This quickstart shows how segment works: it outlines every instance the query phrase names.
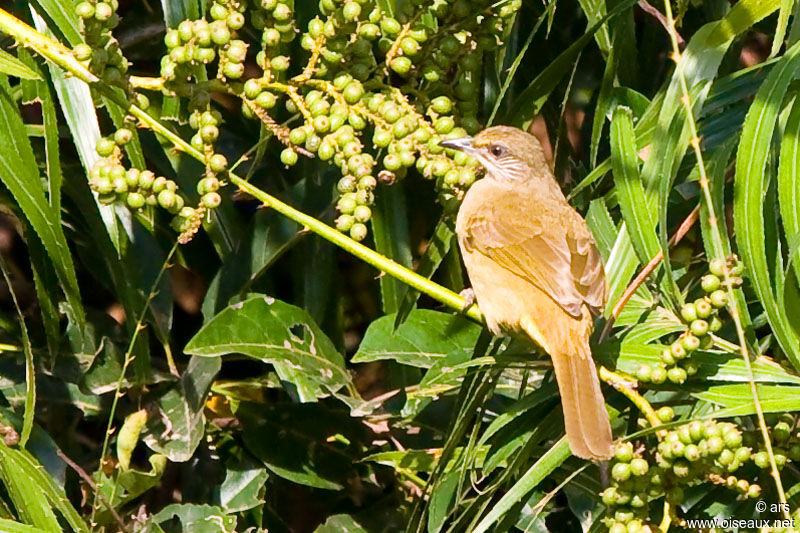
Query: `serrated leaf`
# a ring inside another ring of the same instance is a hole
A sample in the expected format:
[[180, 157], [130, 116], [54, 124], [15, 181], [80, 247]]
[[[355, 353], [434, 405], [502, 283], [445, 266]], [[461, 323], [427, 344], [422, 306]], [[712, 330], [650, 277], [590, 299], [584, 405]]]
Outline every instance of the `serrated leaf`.
[[800, 68], [800, 44], [795, 44], [772, 69], [757, 94], [748, 112], [737, 154], [734, 184], [734, 225], [739, 251], [746, 267], [745, 274], [750, 280], [764, 310], [776, 340], [796, 370], [800, 368], [800, 340], [790, 324], [785, 309], [778, 304], [767, 258], [765, 235], [766, 230], [764, 217], [765, 205], [766, 180], [766, 163], [771, 147], [773, 133], [784, 96], [791, 82], [797, 75]]
[[24, 63], [4, 50], [0, 49], [0, 72], [13, 77], [29, 80], [40, 80], [42, 79], [36, 72], [31, 69]]

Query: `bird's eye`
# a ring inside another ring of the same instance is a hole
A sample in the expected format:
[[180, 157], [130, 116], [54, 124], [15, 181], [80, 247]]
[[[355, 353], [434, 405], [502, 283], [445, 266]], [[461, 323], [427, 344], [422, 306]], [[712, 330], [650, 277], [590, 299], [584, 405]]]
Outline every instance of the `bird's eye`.
[[499, 158], [505, 155], [506, 153], [506, 149], [502, 146], [497, 144], [493, 144], [489, 146], [489, 151], [494, 158]]

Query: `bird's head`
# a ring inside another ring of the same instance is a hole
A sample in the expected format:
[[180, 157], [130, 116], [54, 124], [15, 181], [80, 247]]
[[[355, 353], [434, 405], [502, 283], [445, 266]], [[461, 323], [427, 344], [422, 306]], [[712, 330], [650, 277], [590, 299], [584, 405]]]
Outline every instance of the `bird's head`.
[[538, 177], [551, 176], [551, 172], [547, 164], [541, 145], [535, 137], [517, 128], [506, 126], [493, 126], [482, 131], [474, 137], [466, 137], [444, 141], [440, 143], [443, 147], [462, 151], [476, 158], [486, 170], [488, 177], [499, 181], [514, 182], [525, 182]]

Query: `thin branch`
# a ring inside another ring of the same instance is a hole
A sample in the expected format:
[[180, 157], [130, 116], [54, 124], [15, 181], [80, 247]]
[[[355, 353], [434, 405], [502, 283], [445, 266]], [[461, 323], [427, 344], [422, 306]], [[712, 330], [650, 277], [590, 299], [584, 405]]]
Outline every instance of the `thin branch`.
[[[763, 440], [770, 461], [771, 471], [784, 518], [790, 520], [790, 514], [785, 493], [775, 459], [769, 433], [760, 401], [748, 350], [744, 331], [739, 312], [738, 301], [735, 295], [729, 267], [724, 257], [722, 262], [723, 278], [729, 301], [728, 310], [736, 328], [741, 356], [747, 369], [751, 394]], [[700, 138], [692, 106], [692, 102], [684, 70], [685, 63], [681, 53], [670, 0], [663, 0], [668, 24], [667, 29], [672, 45], [672, 58], [676, 64], [676, 71], [682, 94], [681, 101], [684, 105], [691, 136], [690, 143], [695, 154], [700, 175], [698, 182], [702, 190], [708, 214], [709, 220], [713, 222], [717, 219], [701, 146]], [[717, 250], [724, 249], [720, 232], [716, 223], [709, 224], [711, 237]]]
[[95, 495], [112, 515], [115, 520], [119, 525], [122, 531], [127, 532], [128, 528], [122, 518], [106, 498], [99, 492], [96, 484], [92, 478], [83, 468], [68, 457], [64, 452], [57, 448], [56, 451], [57, 455], [91, 488]]

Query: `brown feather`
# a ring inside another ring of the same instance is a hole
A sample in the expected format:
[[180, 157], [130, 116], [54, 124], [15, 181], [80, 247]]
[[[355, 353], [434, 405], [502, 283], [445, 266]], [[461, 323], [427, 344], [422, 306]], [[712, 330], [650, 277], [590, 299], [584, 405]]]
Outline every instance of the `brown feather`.
[[[611, 455], [612, 440], [610, 425], [588, 341], [593, 327], [592, 316], [600, 312], [606, 302], [607, 290], [602, 261], [585, 221], [566, 201], [544, 160], [538, 142], [531, 136], [514, 128], [498, 127], [486, 130], [476, 137], [472, 152], [487, 168], [487, 177], [470, 187], [459, 211], [456, 229], [463, 257], [477, 301], [491, 330], [496, 334], [525, 333], [551, 355], [562, 399], [567, 437], [574, 455], [595, 460], [606, 459]], [[494, 143], [501, 143], [507, 147], [504, 158], [493, 162], [487, 148]], [[503, 165], [510, 166], [513, 159], [513, 168], [524, 165], [527, 177], [521, 180], [516, 172], [503, 176]]]

